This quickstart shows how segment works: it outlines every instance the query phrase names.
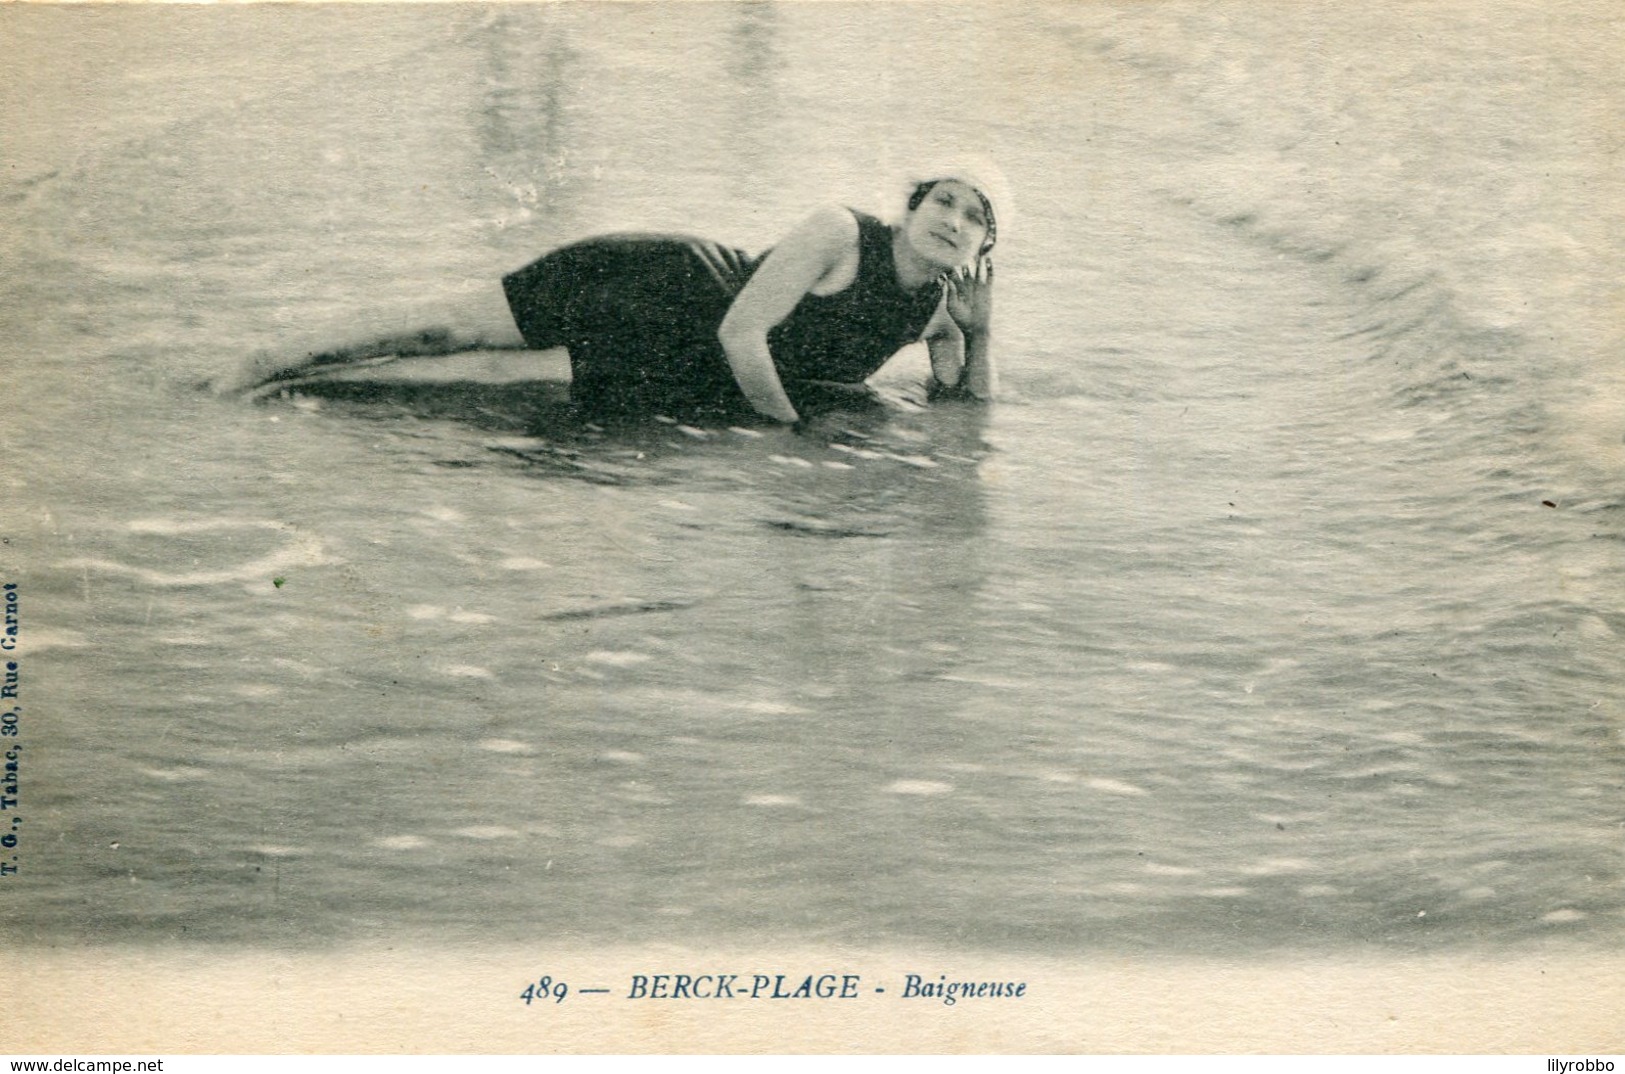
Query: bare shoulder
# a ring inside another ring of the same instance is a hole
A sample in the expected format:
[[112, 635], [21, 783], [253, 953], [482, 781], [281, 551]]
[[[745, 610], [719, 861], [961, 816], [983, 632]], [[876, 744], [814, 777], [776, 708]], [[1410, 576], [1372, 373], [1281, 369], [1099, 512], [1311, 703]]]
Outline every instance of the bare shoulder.
[[793, 243], [817, 258], [823, 267], [820, 277], [809, 290], [814, 294], [825, 295], [836, 293], [850, 286], [856, 277], [859, 259], [860, 239], [858, 222], [850, 210], [836, 205], [825, 205], [818, 208], [802, 221], [787, 239], [786, 243]]
[[832, 244], [851, 245], [855, 247], [859, 235], [858, 220], [848, 208], [834, 204], [827, 204], [818, 207], [801, 222], [796, 231]]
[[729, 309], [721, 330], [729, 335], [764, 332], [784, 320], [807, 294], [829, 295], [849, 287], [856, 277], [859, 257], [858, 225], [849, 211], [832, 207], [818, 210], [804, 219], [769, 251]]

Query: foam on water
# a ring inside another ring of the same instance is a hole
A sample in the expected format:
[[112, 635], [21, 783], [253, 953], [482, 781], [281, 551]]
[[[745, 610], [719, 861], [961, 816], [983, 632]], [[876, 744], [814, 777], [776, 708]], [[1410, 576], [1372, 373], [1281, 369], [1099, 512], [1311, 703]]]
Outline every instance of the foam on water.
[[[317, 535], [299, 532], [290, 526], [272, 524], [268, 526], [288, 535], [282, 546], [258, 558], [228, 566], [187, 571], [164, 570], [95, 557], [79, 557], [60, 560], [54, 565], [60, 569], [99, 572], [130, 577], [152, 587], [173, 588], [200, 586], [215, 586], [230, 582], [250, 582], [256, 591], [269, 587], [273, 577], [282, 571], [296, 567], [315, 568], [329, 562], [323, 540]], [[236, 523], [220, 526], [192, 527], [169, 532], [191, 533], [240, 528]], [[159, 532], [151, 529], [135, 532]], [[249, 528], [262, 528], [251, 524]]]
[[949, 794], [954, 790], [952, 784], [940, 781], [913, 779], [896, 780], [885, 787], [885, 791], [892, 794], [916, 796], [931, 796]]

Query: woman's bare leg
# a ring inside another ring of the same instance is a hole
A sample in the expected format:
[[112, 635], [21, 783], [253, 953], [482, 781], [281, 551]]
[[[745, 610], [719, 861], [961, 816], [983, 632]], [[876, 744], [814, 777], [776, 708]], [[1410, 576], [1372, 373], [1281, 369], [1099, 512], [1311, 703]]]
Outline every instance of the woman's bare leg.
[[494, 281], [469, 290], [452, 303], [428, 310], [367, 309], [347, 318], [342, 330], [311, 336], [304, 345], [285, 344], [251, 355], [238, 370], [213, 382], [216, 392], [237, 391], [296, 375], [312, 367], [353, 362], [383, 356], [433, 356], [476, 350], [524, 349], [526, 345], [509, 310], [500, 284]]

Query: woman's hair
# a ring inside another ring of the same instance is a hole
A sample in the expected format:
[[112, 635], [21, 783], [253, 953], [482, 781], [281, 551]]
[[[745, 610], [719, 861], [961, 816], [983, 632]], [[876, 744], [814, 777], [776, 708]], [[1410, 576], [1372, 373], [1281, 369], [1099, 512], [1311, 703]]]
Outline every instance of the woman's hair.
[[[971, 186], [982, 206], [987, 225], [987, 235], [980, 252], [984, 256], [994, 247], [997, 235], [996, 220], [991, 202], [985, 193], [977, 187]], [[931, 179], [916, 184], [907, 201], [907, 211], [912, 212], [917, 210], [931, 190], [946, 179]]]

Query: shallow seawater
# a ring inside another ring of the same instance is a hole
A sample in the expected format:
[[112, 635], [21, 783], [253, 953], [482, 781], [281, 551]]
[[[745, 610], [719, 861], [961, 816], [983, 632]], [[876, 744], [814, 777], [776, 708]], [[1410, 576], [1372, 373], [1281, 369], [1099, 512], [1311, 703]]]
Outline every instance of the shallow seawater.
[[[24, 62], [4, 79], [4, 217], [5, 492], [3, 574], [25, 586], [28, 693], [25, 871], [7, 885], [13, 939], [290, 943], [391, 939], [854, 943], [1050, 952], [1508, 949], [1551, 940], [1617, 945], [1625, 910], [1621, 443], [1617, 244], [1625, 199], [1599, 145], [1623, 97], [1614, 39], [1575, 8], [1431, 6], [1410, 26], [1314, 3], [1253, 26], [1207, 5], [997, 7], [746, 5], [259, 9], [43, 8], [0, 12]], [[199, 389], [261, 350], [313, 346], [465, 296], [556, 243], [605, 230], [677, 228], [759, 250], [820, 200], [886, 207], [870, 190], [918, 142], [964, 140], [1002, 161], [1021, 200], [999, 260], [999, 349], [1008, 397], [993, 409], [921, 405], [919, 354], [880, 374], [884, 411], [825, 414], [802, 428], [580, 423], [553, 386], [372, 381], [251, 401]]]

